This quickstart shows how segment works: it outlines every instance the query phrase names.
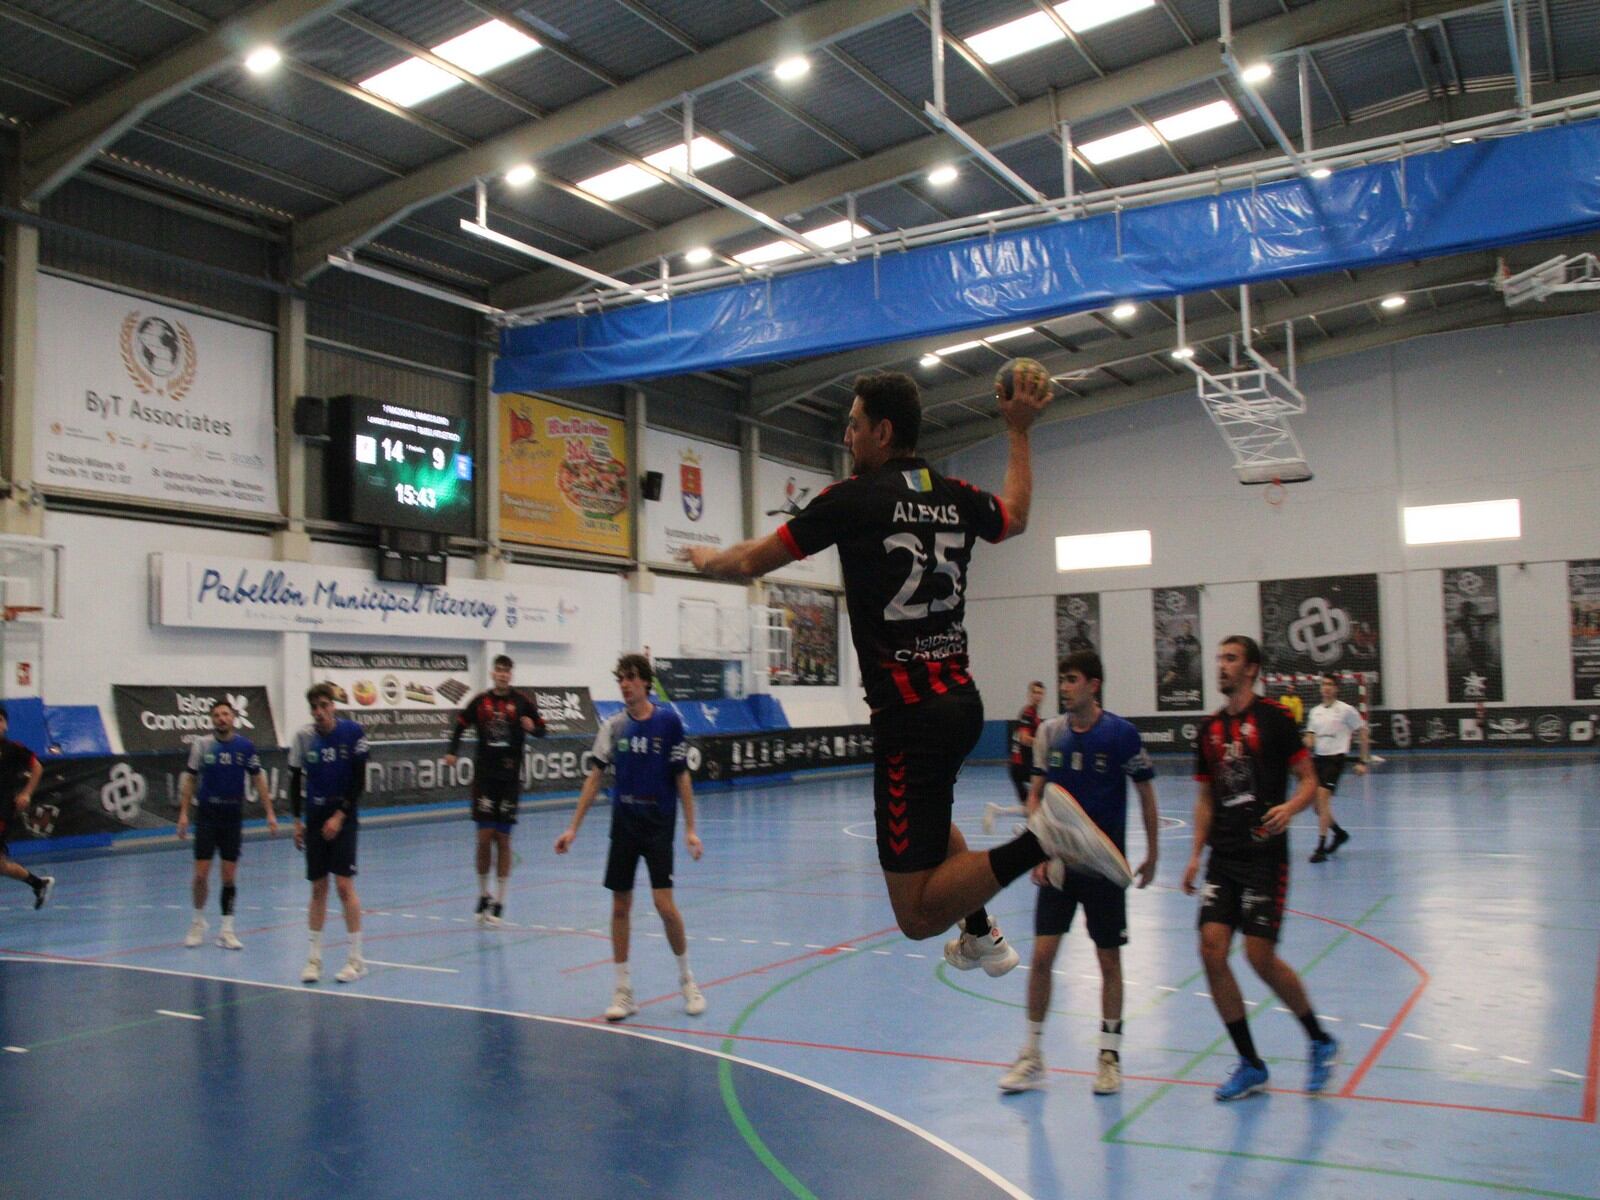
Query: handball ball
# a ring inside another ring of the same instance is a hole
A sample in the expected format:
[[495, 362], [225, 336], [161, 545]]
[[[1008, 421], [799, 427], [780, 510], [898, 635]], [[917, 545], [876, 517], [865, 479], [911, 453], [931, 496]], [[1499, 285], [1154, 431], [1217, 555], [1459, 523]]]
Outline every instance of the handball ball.
[[1030, 358], [1018, 358], [1010, 360], [997, 372], [995, 380], [998, 393], [1001, 399], [1009, 401], [1013, 394], [1013, 382], [1019, 377], [1024, 379], [1037, 378], [1042, 380], [1048, 385], [1050, 377], [1047, 369], [1042, 363]]

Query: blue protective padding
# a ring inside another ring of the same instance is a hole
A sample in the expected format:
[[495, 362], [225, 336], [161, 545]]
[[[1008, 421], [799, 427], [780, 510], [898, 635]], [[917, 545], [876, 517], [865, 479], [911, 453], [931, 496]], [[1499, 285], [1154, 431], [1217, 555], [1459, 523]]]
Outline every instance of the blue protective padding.
[[35, 696], [4, 700], [8, 721], [7, 738], [26, 746], [41, 758], [49, 754], [50, 736], [46, 721], [43, 701]]
[[979, 740], [968, 759], [974, 761], [1009, 761], [1010, 749], [1010, 730], [1011, 722], [1007, 720], [986, 720]]
[[757, 727], [761, 729], [790, 729], [791, 725], [780, 701], [766, 693], [749, 696], [746, 701]]
[[762, 727], [756, 720], [748, 704], [744, 700], [722, 699], [718, 700], [693, 700], [676, 702], [675, 706], [683, 719], [686, 733], [691, 736], [707, 736], [719, 734], [750, 733], [759, 732]]
[[1061, 222], [786, 274], [751, 283], [503, 331], [493, 387], [502, 392], [589, 386], [820, 354], [1103, 307], [1114, 301], [1172, 296], [1234, 285], [1428, 258], [1573, 234], [1600, 227], [1600, 121], [1590, 121], [1416, 155], [1398, 162], [1352, 168], [1320, 181], [1295, 179], [1261, 187]]
[[87, 755], [108, 755], [113, 753], [99, 708], [94, 705], [46, 706], [44, 713], [49, 739], [62, 756]]

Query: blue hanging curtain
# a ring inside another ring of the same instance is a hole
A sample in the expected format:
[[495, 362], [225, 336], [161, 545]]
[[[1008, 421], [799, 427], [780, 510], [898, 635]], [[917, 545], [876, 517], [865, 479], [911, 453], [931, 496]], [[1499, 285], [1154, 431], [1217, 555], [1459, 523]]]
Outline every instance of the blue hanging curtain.
[[573, 388], [809, 356], [937, 334], [956, 334], [1005, 322], [1030, 323], [1123, 300], [1151, 299], [1263, 281], [1435, 257], [1600, 229], [1600, 120], [1441, 149], [1392, 163], [1347, 169], [1321, 181], [1294, 179], [1263, 187], [1127, 210], [1119, 221], [1111, 214], [891, 253], [845, 265], [828, 264], [763, 280], [605, 312], [504, 330], [493, 383], [497, 392]]

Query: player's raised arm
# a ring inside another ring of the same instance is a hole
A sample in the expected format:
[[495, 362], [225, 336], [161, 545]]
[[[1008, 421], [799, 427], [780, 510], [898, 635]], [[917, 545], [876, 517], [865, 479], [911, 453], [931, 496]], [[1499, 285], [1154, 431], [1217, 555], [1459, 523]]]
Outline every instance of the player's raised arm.
[[997, 380], [996, 391], [1001, 416], [1007, 428], [1008, 440], [1008, 458], [1001, 497], [1007, 514], [1006, 537], [1014, 537], [1024, 532], [1029, 520], [1033, 482], [1032, 476], [1030, 430], [1034, 422], [1051, 400], [1052, 386], [1049, 376], [1037, 363], [1035, 371], [1019, 367], [1011, 372], [1008, 387], [1006, 382]]

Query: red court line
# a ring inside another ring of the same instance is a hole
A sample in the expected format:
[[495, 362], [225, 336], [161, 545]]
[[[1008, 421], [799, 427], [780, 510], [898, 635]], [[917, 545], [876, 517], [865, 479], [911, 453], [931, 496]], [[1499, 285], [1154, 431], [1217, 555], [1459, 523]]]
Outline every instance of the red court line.
[[1600, 1082], [1600, 963], [1597, 964], [1594, 1004], [1590, 1032], [1590, 1046], [1587, 1067], [1587, 1077], [1582, 1114], [1584, 1120], [1590, 1123], [1597, 1122], [1597, 1086]]
[[[629, 1022], [628, 1027], [670, 1034], [846, 1053], [906, 1059], [997, 1069], [1009, 1068], [1010, 1063], [880, 1048], [864, 1047], [663, 1026]], [[1358, 1095], [1343, 1098], [1362, 1103], [1389, 1104], [1541, 1119], [1581, 1124], [1581, 1117], [1524, 1110], [1388, 1097]], [[1127, 1073], [1123, 1078], [1128, 1081], [1208, 1089], [1216, 1088], [1216, 1082]], [[1097, 1072], [1084, 1069], [1050, 1067], [1046, 1070], [1051, 1074], [1092, 1078]], [[1314, 1097], [1301, 1089], [1270, 1087], [1264, 1090], [1272, 1094]]]
[[[839, 941], [821, 949], [790, 957], [701, 984], [702, 990], [796, 963], [820, 957], [824, 957], [839, 953], [842, 948], [897, 932], [899, 927], [895, 926], [864, 934], [848, 940]], [[681, 991], [675, 990], [660, 996], [639, 1002], [641, 1008], [681, 997]]]

